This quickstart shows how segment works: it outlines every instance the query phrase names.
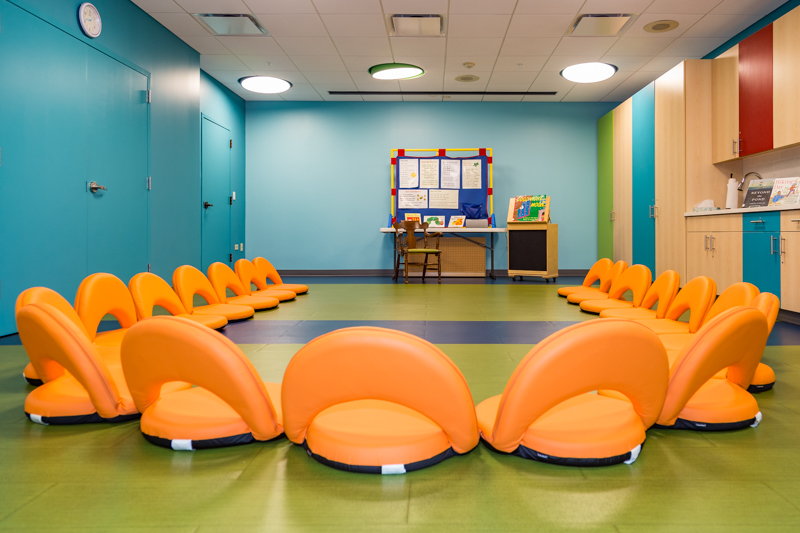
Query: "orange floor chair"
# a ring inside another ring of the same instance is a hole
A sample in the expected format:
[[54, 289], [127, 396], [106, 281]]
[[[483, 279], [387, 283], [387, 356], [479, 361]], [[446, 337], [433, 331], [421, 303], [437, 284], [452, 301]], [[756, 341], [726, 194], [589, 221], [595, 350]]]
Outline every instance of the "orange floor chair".
[[[139, 323], [130, 330], [122, 344], [122, 362], [125, 376], [135, 405], [142, 414], [141, 431], [150, 443], [176, 450], [192, 450], [236, 445], [275, 439], [283, 434], [280, 398], [282, 385], [263, 382], [249, 360], [236, 345], [221, 334], [192, 321], [177, 317], [158, 316]], [[161, 386], [175, 380], [188, 381], [198, 386], [190, 389], [165, 395]]]
[[[281, 302], [295, 299], [297, 295], [294, 291], [286, 289], [277, 289], [272, 286], [266, 285], [266, 277], [259, 276], [258, 271], [253, 263], [246, 259], [238, 259], [234, 266], [236, 274], [240, 280], [247, 294], [254, 296], [268, 296], [278, 298]], [[256, 281], [267, 287], [266, 289], [259, 289]], [[304, 285], [296, 285], [299, 289], [308, 288]], [[255, 284], [256, 290], [251, 289]]]
[[[606, 295], [598, 295], [588, 296], [584, 293], [578, 293], [568, 296], [568, 302], [580, 304], [581, 310], [592, 313], [597, 314], [606, 309], [635, 308], [640, 307], [652, 282], [652, 275], [650, 269], [643, 265], [633, 265], [617, 277]], [[629, 291], [633, 294], [630, 302], [622, 299], [624, 294]]]
[[[612, 260], [607, 258], [603, 258], [595, 262], [590, 269], [580, 286], [569, 286], [559, 288], [557, 292], [559, 296], [566, 297], [575, 292], [585, 291], [590, 288], [605, 292], [611, 287], [611, 280], [607, 276], [609, 270], [614, 264]], [[598, 287], [591, 287], [595, 282], [600, 282]]]
[[[655, 318], [664, 318], [671, 303], [679, 291], [680, 283], [680, 277], [678, 273], [672, 270], [667, 270], [660, 275], [650, 286], [645, 295], [640, 307], [605, 309], [599, 313], [601, 318], [623, 318], [631, 320]], [[651, 309], [658, 303], [656, 310]]]
[[[216, 292], [210, 282], [200, 270], [190, 265], [184, 265], [176, 269], [173, 274], [173, 287], [188, 314], [197, 315], [202, 314], [223, 316], [229, 321], [243, 320], [252, 317], [255, 311], [253, 307], [241, 305], [222, 303], [219, 299]], [[208, 305], [194, 306], [194, 294], [200, 295]]]
[[335, 331], [312, 340], [293, 357], [286, 369], [283, 382], [282, 401], [286, 435], [295, 444], [304, 446], [310, 456], [326, 466], [353, 472], [384, 474], [399, 474], [427, 467], [453, 456], [470, 452], [478, 443], [478, 432], [473, 400], [465, 379], [454, 363], [433, 344], [407, 333], [375, 327], [355, 327]]
[[[528, 353], [513, 373], [502, 394], [483, 401], [476, 408], [481, 437], [490, 449], [538, 461], [568, 466], [601, 466], [635, 462], [645, 440], [645, 432], [657, 419], [666, 396], [669, 371], [665, 350], [653, 332], [637, 323], [620, 319], [607, 319], [576, 324], [549, 336]], [[590, 391], [609, 387], [630, 401], [596, 395]]]
[[[778, 297], [771, 293], [766, 292], [760, 294], [750, 303], [750, 307], [758, 309], [766, 316], [768, 325], [769, 333], [771, 333], [777, 318], [780, 306], [780, 302]], [[752, 393], [760, 393], [772, 389], [775, 383], [776, 379], [775, 373], [771, 367], [759, 361], [756, 371], [749, 387], [748, 391]]]
[[[659, 335], [677, 333], [696, 333], [702, 324], [703, 320], [716, 298], [716, 284], [712, 279], [704, 276], [698, 276], [687, 283], [678, 293], [670, 304], [663, 319], [637, 319], [636, 321], [651, 329]], [[688, 310], [690, 313], [689, 322], [683, 322], [678, 319]]]
[[607, 269], [599, 279], [599, 286], [589, 286], [567, 287], [558, 290], [559, 295], [566, 297], [577, 294], [606, 295], [614, 280], [623, 272], [628, 268], [627, 262], [619, 261]]
[[[287, 284], [283, 282], [278, 272], [268, 260], [262, 257], [256, 257], [253, 261], [258, 277], [252, 280], [259, 290], [264, 290], [269, 288], [283, 290], [289, 290], [298, 294], [306, 294], [309, 289], [307, 285], [299, 284]], [[270, 280], [275, 285], [269, 286], [268, 284]]]
[[[709, 431], [729, 430], [757, 426], [762, 417], [755, 399], [747, 390], [754, 375], [769, 335], [767, 320], [762, 311], [747, 307], [738, 307], [724, 312], [711, 320], [704, 327], [682, 351], [672, 366], [670, 373], [669, 387], [663, 409], [657, 421], [657, 427]], [[726, 379], [712, 379], [714, 375], [727, 367]]]
[[[230, 267], [220, 262], [215, 262], [210, 265], [207, 272], [207, 276], [218, 297], [219, 301], [224, 304], [246, 305], [251, 307], [256, 310], [262, 310], [271, 309], [277, 307], [281, 300], [274, 296], [255, 296], [249, 295], [250, 291], [246, 290], [244, 286], [239, 278]], [[295, 293], [288, 291], [281, 291], [285, 293], [285, 299], [294, 299]], [[236, 296], [227, 296], [227, 289], [231, 290]]]
[[[119, 346], [129, 327], [136, 323], [138, 319], [134, 302], [128, 289], [124, 282], [112, 274], [104, 273], [96, 273], [88, 276], [82, 281], [77, 292], [75, 302], [75, 309], [84, 324], [90, 340], [98, 346]], [[102, 332], [97, 331], [101, 321], [108, 314], [114, 316], [121, 327], [113, 330]]]
[[[45, 425], [51, 425], [108, 422], [120, 422], [137, 418], [139, 414], [130, 395], [120, 366], [107, 365], [98, 352], [98, 347], [92, 344], [83, 329], [55, 307], [46, 303], [32, 303], [21, 308], [16, 315], [20, 337], [36, 371], [45, 383], [32, 391], [25, 400], [25, 413], [31, 421]], [[171, 383], [165, 387], [164, 393], [191, 387], [188, 383]]]
[[191, 320], [213, 329], [219, 329], [227, 325], [227, 319], [220, 315], [188, 314], [177, 295], [163, 279], [152, 273], [139, 273], [132, 278], [128, 285], [136, 310], [139, 320], [153, 316], [153, 310], [154, 306], [160, 306], [173, 316], [177, 316]]

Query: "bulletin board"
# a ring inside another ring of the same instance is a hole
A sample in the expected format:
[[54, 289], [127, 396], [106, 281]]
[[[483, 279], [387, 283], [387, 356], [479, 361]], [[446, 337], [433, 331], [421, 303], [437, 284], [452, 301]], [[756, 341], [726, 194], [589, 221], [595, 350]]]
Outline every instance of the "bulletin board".
[[[420, 213], [421, 217], [443, 215], [448, 225], [451, 216], [462, 215], [462, 204], [482, 205], [480, 217], [487, 219], [487, 226], [491, 226], [491, 219], [493, 215], [493, 190], [492, 149], [392, 149], [391, 154], [391, 223], [405, 220], [405, 213]], [[408, 169], [416, 170], [416, 177], [412, 178]], [[409, 201], [417, 202], [418, 207], [409, 206]], [[425, 207], [421, 207], [423, 195], [426, 199]]]

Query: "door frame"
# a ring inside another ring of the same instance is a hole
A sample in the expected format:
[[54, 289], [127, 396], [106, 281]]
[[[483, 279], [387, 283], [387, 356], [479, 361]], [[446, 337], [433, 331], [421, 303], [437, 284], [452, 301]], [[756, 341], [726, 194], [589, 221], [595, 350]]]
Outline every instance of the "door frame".
[[[200, 262], [202, 267], [203, 255], [204, 230], [203, 219], [204, 213], [202, 209], [203, 195], [203, 183], [204, 179], [203, 174], [203, 120], [206, 120], [222, 128], [228, 132], [231, 139], [232, 129], [215, 119], [205, 113], [201, 112], [200, 142], [200, 200]], [[229, 229], [228, 234], [229, 253], [233, 254], [231, 248], [233, 242], [232, 235], [232, 210], [229, 205], [228, 219]], [[232, 161], [229, 153], [228, 170], [229, 179], [228, 188], [228, 194], [230, 197], [232, 185]]]

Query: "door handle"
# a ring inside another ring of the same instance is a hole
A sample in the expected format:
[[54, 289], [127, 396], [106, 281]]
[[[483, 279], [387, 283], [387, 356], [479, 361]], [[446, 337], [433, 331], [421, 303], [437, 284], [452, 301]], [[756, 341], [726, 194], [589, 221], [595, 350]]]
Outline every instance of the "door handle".
[[206, 209], [213, 206], [214, 205], [206, 201], [205, 203], [204, 201], [203, 207]]
[[89, 190], [93, 193], [97, 193], [98, 190], [107, 190], [107, 187], [100, 185], [95, 181], [92, 181], [88, 186]]
[[649, 217], [651, 218], [655, 218], [655, 207], [654, 205], [650, 205], [649, 208]]
[[775, 255], [774, 242], [776, 239], [776, 237], [772, 235], [770, 235], [770, 251], [771, 255]]
[[779, 253], [781, 257], [781, 263], [784, 263], [785, 257], [785, 246], [786, 238], [782, 237], [780, 239], [780, 246]]

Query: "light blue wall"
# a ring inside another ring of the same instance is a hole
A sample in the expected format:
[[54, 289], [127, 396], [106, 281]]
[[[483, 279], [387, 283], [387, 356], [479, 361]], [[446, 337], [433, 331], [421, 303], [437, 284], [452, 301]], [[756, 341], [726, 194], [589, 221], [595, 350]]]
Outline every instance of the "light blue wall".
[[[559, 224], [559, 268], [564, 269], [587, 269], [596, 261], [597, 119], [615, 106], [607, 103], [496, 103], [449, 102], [431, 103], [399, 102], [295, 102], [248, 102], [246, 117], [247, 143], [247, 258], [264, 255], [279, 269], [320, 270], [361, 269], [388, 269], [392, 267], [392, 244], [389, 236], [378, 234], [378, 227], [385, 227], [389, 217], [391, 148], [494, 148], [494, 210], [500, 226], [505, 226], [509, 197], [527, 194], [547, 194], [552, 196], [551, 220]], [[507, 264], [505, 237], [501, 237], [496, 256], [496, 268], [505, 269]]]
[[[246, 203], [245, 182], [245, 101], [240, 97], [206, 73], [201, 70], [200, 89], [200, 108], [201, 112], [217, 123], [230, 130], [233, 143], [231, 151], [231, 190], [236, 192], [236, 199], [231, 208], [231, 245], [245, 242], [245, 207]], [[244, 257], [244, 253], [232, 250], [234, 263], [237, 259]]]

